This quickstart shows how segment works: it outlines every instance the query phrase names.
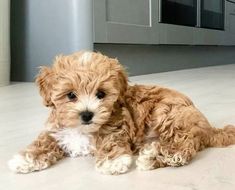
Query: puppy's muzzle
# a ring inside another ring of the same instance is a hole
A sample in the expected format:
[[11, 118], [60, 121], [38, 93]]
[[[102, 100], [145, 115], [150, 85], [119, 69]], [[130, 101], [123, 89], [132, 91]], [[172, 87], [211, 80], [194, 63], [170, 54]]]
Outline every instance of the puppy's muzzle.
[[91, 121], [94, 115], [94, 113], [89, 111], [85, 111], [83, 112], [82, 113], [81, 111], [80, 116], [84, 124], [87, 124], [85, 125], [92, 123], [92, 121]]

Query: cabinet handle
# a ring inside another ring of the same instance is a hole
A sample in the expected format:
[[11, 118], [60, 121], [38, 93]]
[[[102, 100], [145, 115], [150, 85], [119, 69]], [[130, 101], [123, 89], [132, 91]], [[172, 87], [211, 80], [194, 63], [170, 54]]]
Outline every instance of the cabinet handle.
[[159, 22], [162, 22], [162, 0], [159, 0], [159, 4], [158, 13], [158, 17], [159, 19], [158, 18]]

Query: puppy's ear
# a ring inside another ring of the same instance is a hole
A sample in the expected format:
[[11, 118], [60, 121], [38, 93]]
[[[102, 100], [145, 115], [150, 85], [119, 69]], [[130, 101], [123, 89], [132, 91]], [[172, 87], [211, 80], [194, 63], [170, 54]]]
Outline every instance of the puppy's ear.
[[119, 84], [120, 92], [120, 96], [123, 96], [127, 89], [128, 83], [128, 79], [127, 74], [124, 68], [119, 62], [117, 59], [110, 59], [111, 65], [112, 63], [112, 68], [116, 71], [117, 75], [117, 79]]
[[54, 105], [51, 100], [51, 97], [52, 87], [55, 80], [55, 75], [52, 69], [48, 67], [40, 67], [40, 69], [39, 73], [36, 78], [36, 84], [37, 84], [39, 88], [40, 94], [43, 98], [43, 102], [45, 106], [49, 107]]

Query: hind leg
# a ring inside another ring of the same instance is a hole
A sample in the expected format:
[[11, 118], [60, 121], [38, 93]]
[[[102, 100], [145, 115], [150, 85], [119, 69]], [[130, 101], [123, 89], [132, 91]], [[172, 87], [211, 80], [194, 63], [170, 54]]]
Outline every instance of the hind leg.
[[195, 151], [193, 144], [193, 141], [189, 140], [188, 140], [183, 144], [179, 145], [178, 143], [172, 143], [165, 145], [158, 142], [152, 142], [151, 144], [147, 144], [140, 150], [139, 155], [136, 162], [137, 168], [141, 170], [150, 170], [162, 167], [172, 166], [174, 167], [178, 166], [182, 166], [188, 164], [191, 159], [193, 158], [196, 153], [196, 149]]

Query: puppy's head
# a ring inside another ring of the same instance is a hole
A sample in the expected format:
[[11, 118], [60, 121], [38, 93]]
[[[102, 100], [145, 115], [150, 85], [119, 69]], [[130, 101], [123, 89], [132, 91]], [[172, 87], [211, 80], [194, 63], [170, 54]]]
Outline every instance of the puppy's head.
[[36, 82], [39, 87], [41, 96], [43, 97], [44, 103], [46, 106], [53, 107], [56, 119], [60, 127], [79, 127], [82, 132], [96, 132], [100, 127], [108, 121], [113, 109], [114, 105], [121, 100], [127, 87], [127, 77], [123, 68], [116, 59], [109, 58], [99, 53], [85, 52], [80, 52], [67, 56], [57, 56], [54, 63], [51, 68], [46, 67], [42, 67], [39, 74], [36, 79]]

